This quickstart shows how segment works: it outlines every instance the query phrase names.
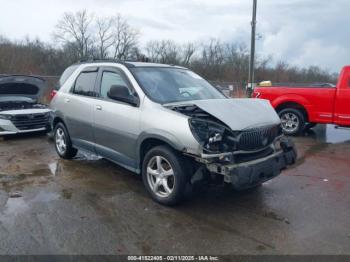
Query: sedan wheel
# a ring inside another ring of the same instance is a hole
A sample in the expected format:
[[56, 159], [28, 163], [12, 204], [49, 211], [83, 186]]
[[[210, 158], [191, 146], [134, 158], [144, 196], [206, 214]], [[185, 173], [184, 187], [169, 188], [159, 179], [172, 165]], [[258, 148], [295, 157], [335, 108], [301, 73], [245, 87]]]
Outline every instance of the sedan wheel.
[[161, 156], [153, 156], [149, 161], [147, 167], [147, 179], [149, 186], [154, 193], [158, 196], [162, 198], [167, 197], [173, 192], [175, 184], [175, 180], [174, 171], [168, 160]]

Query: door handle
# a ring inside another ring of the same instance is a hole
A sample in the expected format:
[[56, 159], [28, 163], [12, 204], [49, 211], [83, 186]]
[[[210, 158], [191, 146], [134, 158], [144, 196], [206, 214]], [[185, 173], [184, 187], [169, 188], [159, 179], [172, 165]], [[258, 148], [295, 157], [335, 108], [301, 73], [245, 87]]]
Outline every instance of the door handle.
[[95, 106], [96, 110], [102, 110], [102, 106], [98, 105]]
[[67, 104], [68, 102], [69, 104], [70, 100], [69, 98], [65, 98], [64, 100]]

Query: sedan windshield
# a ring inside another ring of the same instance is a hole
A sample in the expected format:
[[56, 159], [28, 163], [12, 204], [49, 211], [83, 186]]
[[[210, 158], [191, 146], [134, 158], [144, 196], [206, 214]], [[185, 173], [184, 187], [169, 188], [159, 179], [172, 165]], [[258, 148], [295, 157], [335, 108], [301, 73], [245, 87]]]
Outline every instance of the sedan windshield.
[[167, 103], [187, 101], [196, 100], [217, 99], [225, 98], [226, 97], [214, 87], [201, 77], [193, 72], [185, 69], [166, 67], [163, 68], [159, 67], [136, 67], [130, 69], [147, 95], [153, 100], [161, 104]]

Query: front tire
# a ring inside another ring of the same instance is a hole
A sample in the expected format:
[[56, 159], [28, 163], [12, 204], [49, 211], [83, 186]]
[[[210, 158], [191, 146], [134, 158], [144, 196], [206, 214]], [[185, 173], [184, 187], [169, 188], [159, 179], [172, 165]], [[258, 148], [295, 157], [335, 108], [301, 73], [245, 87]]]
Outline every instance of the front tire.
[[66, 128], [62, 123], [58, 123], [55, 127], [54, 136], [55, 148], [57, 153], [61, 158], [66, 159], [71, 159], [76, 156], [77, 152], [78, 152], [77, 149], [76, 149], [72, 147], [72, 143], [68, 132]]
[[303, 113], [300, 110], [292, 108], [288, 108], [280, 111], [278, 114], [281, 120], [282, 128], [284, 134], [294, 136], [292, 135], [297, 135], [301, 133], [304, 129], [305, 125], [305, 117]]
[[155, 201], [161, 204], [170, 206], [175, 205], [183, 201], [189, 188], [190, 184], [189, 177], [185, 168], [186, 164], [184, 163], [185, 159], [174, 150], [167, 146], [157, 146], [147, 152], [144, 158], [142, 168], [142, 177], [144, 185], [151, 196]]

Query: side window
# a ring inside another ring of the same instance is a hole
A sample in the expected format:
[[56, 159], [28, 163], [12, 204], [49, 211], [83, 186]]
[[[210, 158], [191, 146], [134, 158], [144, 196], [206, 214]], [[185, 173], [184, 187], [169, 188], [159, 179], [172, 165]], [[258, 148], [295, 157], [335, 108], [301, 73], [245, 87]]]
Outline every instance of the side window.
[[115, 85], [120, 86], [124, 86], [128, 88], [131, 96], [133, 93], [128, 83], [120, 73], [116, 72], [104, 71], [102, 75], [101, 83], [100, 96], [100, 97], [104, 98], [108, 98], [107, 94], [111, 87], [111, 86]]
[[87, 96], [95, 96], [96, 94], [94, 90], [95, 83], [97, 75], [97, 72], [84, 72], [80, 74], [76, 80], [75, 85], [73, 91], [74, 94], [77, 94]]

